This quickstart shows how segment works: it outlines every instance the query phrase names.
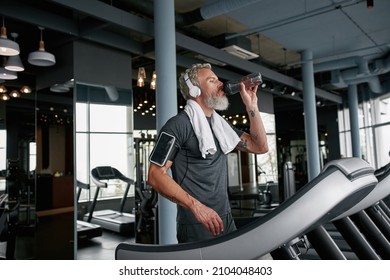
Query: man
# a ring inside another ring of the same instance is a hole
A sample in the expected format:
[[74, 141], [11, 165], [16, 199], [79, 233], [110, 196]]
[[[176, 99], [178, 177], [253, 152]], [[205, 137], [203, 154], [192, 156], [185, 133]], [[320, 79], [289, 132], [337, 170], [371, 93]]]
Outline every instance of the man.
[[[179, 79], [180, 90], [187, 103], [185, 109], [169, 120], [162, 128], [155, 147], [150, 158], [151, 162], [148, 175], [148, 183], [163, 196], [178, 204], [177, 223], [177, 238], [179, 243], [203, 240], [231, 232], [236, 229], [232, 216], [228, 197], [227, 166], [227, 154], [235, 148], [241, 151], [259, 154], [268, 152], [268, 147], [266, 134], [258, 108], [257, 85], [251, 88], [247, 88], [241, 83], [240, 94], [249, 116], [250, 124], [250, 134], [236, 129], [217, 114], [215, 110], [227, 110], [229, 103], [223, 89], [223, 84], [212, 70], [210, 64], [196, 64], [182, 73]], [[172, 178], [168, 173], [168, 169], [172, 169]], [[170, 141], [163, 143], [164, 138], [170, 139]]]

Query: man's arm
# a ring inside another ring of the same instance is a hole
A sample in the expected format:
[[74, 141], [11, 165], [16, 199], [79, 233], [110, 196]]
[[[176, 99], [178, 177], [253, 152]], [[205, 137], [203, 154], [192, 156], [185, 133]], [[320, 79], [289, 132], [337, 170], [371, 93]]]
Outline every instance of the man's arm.
[[166, 164], [161, 167], [153, 163], [150, 163], [148, 175], [148, 183], [160, 194], [175, 203], [190, 210], [198, 221], [204, 225], [213, 235], [219, 235], [223, 230], [223, 222], [217, 213], [212, 209], [206, 206], [190, 195], [179, 186], [168, 174], [168, 170], [172, 165], [172, 161], [168, 160]]
[[257, 91], [257, 86], [250, 88], [246, 88], [242, 82], [240, 94], [245, 105], [249, 117], [250, 127], [250, 134], [245, 132], [240, 136], [241, 141], [238, 143], [237, 148], [242, 151], [250, 152], [258, 154], [262, 154], [268, 152], [268, 145], [266, 132], [262, 121], [258, 107], [258, 101], [256, 93]]

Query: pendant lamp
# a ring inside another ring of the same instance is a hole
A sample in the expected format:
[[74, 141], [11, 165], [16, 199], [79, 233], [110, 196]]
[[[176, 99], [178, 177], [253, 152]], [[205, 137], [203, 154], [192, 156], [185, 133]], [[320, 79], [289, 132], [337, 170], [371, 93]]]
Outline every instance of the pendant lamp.
[[19, 98], [20, 97], [20, 93], [16, 90], [12, 90], [10, 93], [10, 96], [14, 98]]
[[138, 71], [137, 80], [137, 86], [139, 87], [143, 87], [145, 83], [144, 83], [146, 78], [146, 74], [145, 69], [144, 67], [139, 67]]
[[0, 67], [0, 79], [7, 80], [14, 80], [18, 78], [17, 74], [16, 72], [10, 71], [4, 68], [5, 67]]
[[[24, 66], [19, 55], [14, 55], [16, 56], [12, 56], [8, 57], [7, 64], [6, 62], [5, 68], [6, 70], [18, 72], [24, 71]], [[15, 42], [18, 36], [18, 34], [16, 33], [11, 33], [11, 38], [12, 36]]]
[[156, 73], [157, 72], [153, 71], [150, 85], [150, 89], [155, 90], [156, 88], [156, 81], [157, 83], [156, 79], [157, 79]]
[[44, 42], [42, 38], [43, 27], [39, 27], [39, 28], [41, 32], [41, 38], [39, 44], [39, 48], [36, 52], [31, 52], [28, 56], [28, 62], [33, 65], [46, 67], [54, 65], [56, 62], [55, 56], [52, 54], [46, 51], [45, 50], [44, 46]]
[[30, 87], [25, 85], [25, 86], [22, 87], [20, 91], [23, 93], [28, 94], [32, 92], [30, 91], [32, 91]]
[[4, 25], [4, 17], [3, 19], [3, 26], [1, 27], [0, 44], [0, 55], [5, 56], [14, 56], [19, 54], [20, 53], [20, 49], [18, 44], [14, 41], [8, 39], [7, 37], [7, 33], [6, 28]]
[[7, 88], [3, 85], [0, 85], [0, 94], [6, 93], [7, 92]]
[[6, 101], [10, 99], [9, 95], [8, 95], [5, 93], [1, 94], [0, 95], [0, 99], [4, 101]]
[[3, 59], [2, 67], [0, 67], [0, 79], [5, 80], [14, 80], [18, 77], [16, 72], [12, 71], [10, 71], [4, 68], [4, 65], [5, 67], [7, 61], [7, 57], [4, 56]]

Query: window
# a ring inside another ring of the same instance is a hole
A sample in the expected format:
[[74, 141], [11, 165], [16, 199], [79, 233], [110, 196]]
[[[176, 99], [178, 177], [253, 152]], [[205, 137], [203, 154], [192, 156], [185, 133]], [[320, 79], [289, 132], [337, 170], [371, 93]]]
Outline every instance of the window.
[[[134, 179], [133, 149], [132, 118], [132, 109], [131, 102], [108, 102], [110, 104], [105, 104], [101, 102], [94, 102], [76, 102], [76, 164], [77, 180], [82, 182], [91, 184], [91, 196], [93, 196], [94, 191], [94, 186], [90, 180], [90, 171], [97, 166], [112, 166], [128, 177]], [[118, 182], [110, 181], [108, 188], [100, 189], [99, 198], [102, 199], [123, 197], [127, 183], [118, 180]], [[80, 201], [90, 199], [87, 192], [82, 192]], [[80, 87], [81, 94], [85, 90], [89, 90], [88, 88]], [[128, 195], [135, 195], [132, 187]], [[121, 94], [130, 96], [129, 92], [125, 92]], [[101, 94], [105, 94], [104, 90]]]
[[258, 171], [261, 171], [258, 179], [258, 183], [265, 183], [269, 181], [278, 182], [278, 169], [276, 141], [275, 126], [275, 115], [261, 112], [261, 116], [264, 124], [265, 130], [267, 133], [267, 139], [269, 148], [269, 152], [265, 154], [256, 155], [257, 159], [257, 163]]
[[[359, 105], [359, 128], [360, 146], [362, 158], [366, 160], [375, 168], [379, 168], [390, 162], [390, 144], [388, 140], [390, 137], [390, 98], [388, 93], [387, 95], [370, 100], [361, 102]], [[352, 157], [352, 148], [350, 124], [349, 115], [349, 111], [347, 107], [342, 107], [339, 111], [338, 115], [339, 119], [340, 143], [341, 157]]]

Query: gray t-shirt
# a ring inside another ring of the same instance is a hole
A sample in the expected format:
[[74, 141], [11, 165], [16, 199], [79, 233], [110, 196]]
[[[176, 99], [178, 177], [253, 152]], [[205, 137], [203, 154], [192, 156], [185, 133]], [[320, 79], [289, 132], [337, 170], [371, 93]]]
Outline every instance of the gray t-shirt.
[[[169, 159], [174, 162], [171, 169], [173, 178], [184, 190], [204, 204], [214, 210], [222, 217], [230, 212], [230, 204], [228, 198], [227, 183], [227, 156], [222, 152], [217, 139], [214, 134], [214, 138], [217, 148], [217, 152], [213, 155], [208, 154], [204, 159], [199, 150], [199, 144], [188, 116], [183, 110], [179, 114], [173, 117], [160, 129], [176, 137], [175, 147], [171, 153]], [[193, 224], [198, 222], [190, 211], [182, 207], [178, 206], [177, 222], [181, 224]], [[243, 131], [237, 129], [232, 126], [238, 136], [242, 135]]]

